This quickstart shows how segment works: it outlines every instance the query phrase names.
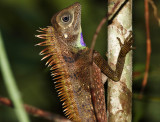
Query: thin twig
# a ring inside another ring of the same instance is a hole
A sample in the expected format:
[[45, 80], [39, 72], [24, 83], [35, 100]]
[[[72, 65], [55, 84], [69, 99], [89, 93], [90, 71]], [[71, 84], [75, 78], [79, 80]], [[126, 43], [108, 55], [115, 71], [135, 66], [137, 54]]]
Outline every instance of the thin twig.
[[149, 24], [149, 8], [148, 4], [149, 4], [148, 0], [145, 0], [145, 4], [144, 2], [145, 6], [145, 20], [146, 24], [145, 22], [146, 26], [146, 39], [147, 37], [146, 41], [147, 45], [146, 44], [147, 48], [146, 51], [147, 55], [146, 60], [145, 72], [144, 77], [142, 84], [141, 92], [140, 93], [140, 97], [142, 97], [144, 90], [145, 87], [147, 83], [148, 77], [149, 68], [150, 64], [151, 49], [150, 31]]
[[153, 9], [154, 15], [156, 19], [158, 21], [159, 27], [160, 25], [160, 18], [158, 16], [158, 11], [156, 6], [153, 0], [149, 0], [148, 2], [150, 3]]
[[[32, 106], [25, 104], [24, 103], [24, 107], [26, 111], [26, 112], [34, 116], [41, 117], [48, 120], [58, 122], [69, 122], [71, 121], [59, 115], [48, 112]], [[2, 97], [0, 97], [0, 103], [9, 107], [15, 108], [14, 107], [12, 101], [6, 98]]]
[[[103, 18], [97, 28], [92, 40], [91, 47], [90, 46], [89, 60], [90, 64], [89, 68], [90, 72], [89, 70], [90, 74], [90, 81], [94, 81], [93, 80], [92, 77], [93, 79], [92, 75], [93, 77], [92, 63], [93, 65], [93, 52], [95, 45], [97, 37], [102, 27], [105, 23], [107, 20], [107, 16]], [[89, 82], [91, 83], [93, 82]]]
[[104, 25], [107, 20], [107, 16], [103, 18], [99, 24], [93, 37], [92, 42], [90, 49], [91, 49], [90, 52], [91, 56], [92, 55], [94, 47], [95, 47], [96, 40], [99, 33], [103, 25]]

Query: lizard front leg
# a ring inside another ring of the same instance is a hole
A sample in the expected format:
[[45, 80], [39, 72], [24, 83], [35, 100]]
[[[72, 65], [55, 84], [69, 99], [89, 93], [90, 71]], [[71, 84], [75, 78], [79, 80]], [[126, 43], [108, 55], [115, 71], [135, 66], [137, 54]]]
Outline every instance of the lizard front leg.
[[94, 62], [101, 70], [106, 76], [114, 81], [119, 81], [122, 73], [125, 61], [125, 57], [127, 53], [131, 50], [132, 50], [132, 47], [131, 46], [133, 42], [132, 33], [130, 33], [128, 37], [125, 39], [124, 44], [121, 43], [120, 38], [117, 37], [118, 40], [120, 44], [121, 49], [120, 50], [116, 65], [116, 70], [114, 70], [109, 66], [108, 61], [105, 60], [98, 52], [94, 52], [93, 56], [93, 60]]

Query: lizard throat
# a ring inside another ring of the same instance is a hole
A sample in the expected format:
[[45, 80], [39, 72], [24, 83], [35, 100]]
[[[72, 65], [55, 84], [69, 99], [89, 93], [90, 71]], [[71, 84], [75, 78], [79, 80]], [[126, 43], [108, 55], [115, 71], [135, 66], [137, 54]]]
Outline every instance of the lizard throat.
[[80, 42], [81, 46], [84, 46], [85, 48], [86, 44], [84, 42], [82, 33], [81, 31], [80, 38]]
[[80, 49], [85, 49], [86, 48], [86, 44], [84, 42], [82, 31], [80, 31], [80, 34], [79, 32], [78, 37], [74, 44], [72, 46], [76, 48], [82, 50]]

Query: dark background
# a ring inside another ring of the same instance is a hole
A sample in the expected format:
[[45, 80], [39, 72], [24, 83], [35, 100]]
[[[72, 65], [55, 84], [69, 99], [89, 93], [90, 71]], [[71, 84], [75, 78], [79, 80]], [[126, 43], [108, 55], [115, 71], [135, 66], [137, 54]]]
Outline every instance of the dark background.
[[[79, 0], [11, 0], [0, 0], [0, 29], [11, 66], [14, 75], [18, 86], [21, 92], [24, 103], [26, 103], [45, 110], [55, 113], [63, 115], [61, 104], [54, 88], [54, 84], [50, 76], [49, 69], [44, 65], [46, 61], [39, 61], [42, 57], [37, 54], [44, 48], [33, 46], [37, 43], [42, 41], [34, 36], [39, 33], [35, 31], [41, 27], [45, 27], [51, 25], [50, 20], [53, 14]], [[143, 74], [145, 69], [146, 51], [146, 43], [144, 13], [144, 1], [138, 0], [134, 1], [133, 8], [133, 23], [134, 41], [134, 45], [136, 48], [133, 53], [133, 69], [134, 74], [133, 81], [133, 122], [160, 122], [160, 46], [160, 29], [157, 22], [154, 18], [152, 8], [150, 10], [150, 26], [152, 46], [152, 51], [150, 69], [148, 83], [145, 89], [144, 95], [145, 99], [139, 100], [141, 99], [136, 98], [140, 91], [141, 85], [143, 78]], [[107, 1], [103, 0], [81, 0], [80, 2], [82, 6], [82, 26], [84, 39], [88, 47], [90, 47], [91, 40], [97, 26], [100, 21], [106, 13], [107, 9]], [[14, 110], [5, 106], [0, 105], [0, 122], [17, 122], [16, 116]], [[105, 25], [101, 31], [98, 38], [95, 49], [97, 50], [104, 56], [107, 49], [107, 31]], [[9, 97], [3, 80], [0, 73], [0, 96]], [[45, 122], [46, 120], [36, 117], [29, 116], [33, 122]], [[159, 16], [160, 14], [160, 1], [155, 0], [156, 4], [159, 9]]]

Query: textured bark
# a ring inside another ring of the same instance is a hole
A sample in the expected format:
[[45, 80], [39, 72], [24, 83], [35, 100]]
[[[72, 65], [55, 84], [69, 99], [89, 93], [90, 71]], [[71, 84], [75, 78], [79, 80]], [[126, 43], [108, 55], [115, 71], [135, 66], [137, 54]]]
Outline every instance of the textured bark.
[[[129, 54], [127, 54], [123, 71], [120, 81], [116, 82], [115, 82], [111, 80], [108, 81], [108, 90], [107, 105], [107, 109], [108, 121], [111, 122], [131, 122], [132, 116], [131, 111], [132, 111], [131, 107], [132, 109], [132, 53], [130, 50]], [[118, 41], [117, 38], [118, 36], [121, 40], [123, 44], [124, 39], [129, 35], [130, 31], [132, 31], [132, 0], [129, 0], [116, 15], [112, 21], [112, 22], [108, 27], [108, 54], [109, 64], [114, 70], [116, 65], [118, 55], [120, 50], [120, 46]], [[108, 9], [109, 13], [113, 7], [118, 0], [108, 0], [108, 5], [109, 5]]]

